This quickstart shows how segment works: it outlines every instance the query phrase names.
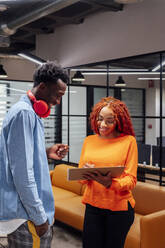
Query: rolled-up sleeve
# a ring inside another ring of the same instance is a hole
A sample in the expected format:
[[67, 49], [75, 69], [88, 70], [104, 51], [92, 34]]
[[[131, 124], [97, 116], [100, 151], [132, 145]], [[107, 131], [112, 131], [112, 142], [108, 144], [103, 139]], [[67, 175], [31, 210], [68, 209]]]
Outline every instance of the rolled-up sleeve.
[[34, 152], [34, 138], [35, 120], [33, 111], [21, 110], [13, 119], [10, 126], [10, 131], [8, 137], [7, 145], [11, 171], [16, 189], [17, 192], [30, 220], [36, 225], [42, 224], [46, 222], [47, 218], [42, 202], [39, 197], [36, 182], [35, 182], [33, 158]]

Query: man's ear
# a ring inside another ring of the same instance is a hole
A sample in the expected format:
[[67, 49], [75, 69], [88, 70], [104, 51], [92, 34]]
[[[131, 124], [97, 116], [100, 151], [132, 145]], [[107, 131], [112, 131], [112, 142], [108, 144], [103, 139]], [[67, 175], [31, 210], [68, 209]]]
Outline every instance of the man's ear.
[[38, 88], [42, 90], [45, 90], [46, 86], [46, 84], [42, 82], [40, 83]]
[[41, 92], [38, 94], [45, 95], [46, 92], [47, 94], [48, 89], [47, 85], [45, 83], [41, 82], [38, 86], [38, 92]]

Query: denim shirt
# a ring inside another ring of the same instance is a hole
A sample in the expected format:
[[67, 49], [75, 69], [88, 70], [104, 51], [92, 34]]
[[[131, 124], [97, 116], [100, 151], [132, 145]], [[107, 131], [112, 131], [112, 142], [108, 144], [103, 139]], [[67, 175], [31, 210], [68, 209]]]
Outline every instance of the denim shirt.
[[0, 220], [24, 219], [32, 221], [35, 225], [39, 225], [43, 223], [48, 219], [49, 224], [52, 224], [54, 216], [54, 202], [50, 178], [47, 158], [45, 145], [44, 130], [42, 121], [36, 114], [29, 99], [25, 94], [17, 103], [11, 107], [4, 120], [2, 130], [0, 137]]

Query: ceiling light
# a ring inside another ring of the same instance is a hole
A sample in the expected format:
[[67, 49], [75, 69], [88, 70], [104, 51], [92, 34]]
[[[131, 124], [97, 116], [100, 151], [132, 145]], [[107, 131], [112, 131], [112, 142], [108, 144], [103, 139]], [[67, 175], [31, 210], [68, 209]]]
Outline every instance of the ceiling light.
[[41, 65], [44, 63], [46, 62], [40, 58], [38, 58], [38, 57], [31, 54], [19, 53], [17, 54], [22, 57], [35, 63]]
[[3, 65], [0, 65], [0, 78], [4, 78], [8, 77], [6, 71], [3, 69]]
[[[138, 80], [160, 80], [160, 78], [138, 78]], [[165, 80], [165, 78], [162, 78], [162, 80]]]
[[126, 86], [126, 84], [122, 77], [123, 76], [119, 76], [116, 82], [115, 81], [115, 86], [121, 87]]
[[5, 35], [0, 35], [0, 47], [9, 47], [10, 45], [10, 37]]
[[[109, 75], [160, 75], [160, 72], [109, 72]], [[83, 72], [83, 75], [107, 75], [107, 72]], [[161, 73], [164, 74], [165, 74], [165, 72]]]
[[76, 72], [72, 78], [72, 81], [74, 82], [77, 81], [75, 82], [80, 82], [85, 81], [85, 79], [83, 75], [80, 71], [76, 71]]
[[[123, 71], [130, 72], [128, 71], [139, 72], [137, 71], [142, 72], [146, 72], [149, 70], [147, 69], [132, 69], [118, 68], [113, 68], [112, 70], [112, 68], [108, 70], [110, 72], [114, 72], [119, 71], [117, 72]], [[84, 72], [84, 73], [89, 71], [90, 72], [107, 72], [107, 69], [98, 69], [92, 68], [94, 69], [83, 68], [85, 69], [78, 69], [80, 71]], [[77, 69], [72, 69], [70, 70], [73, 71], [77, 71]]]
[[0, 4], [0, 12], [2, 12], [6, 10], [7, 10], [8, 7], [4, 4]]
[[[156, 71], [160, 69], [160, 63], [159, 65], [153, 68], [152, 71]], [[165, 64], [165, 61], [162, 62], [162, 68]]]
[[134, 3], [141, 2], [144, 0], [113, 0], [117, 3], [124, 4], [129, 4]]

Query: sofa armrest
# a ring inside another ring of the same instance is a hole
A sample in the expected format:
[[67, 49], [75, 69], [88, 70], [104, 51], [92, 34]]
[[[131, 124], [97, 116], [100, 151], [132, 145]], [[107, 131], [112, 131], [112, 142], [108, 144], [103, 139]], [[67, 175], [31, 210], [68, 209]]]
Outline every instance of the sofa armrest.
[[49, 172], [50, 172], [51, 183], [52, 182], [52, 178], [53, 176], [54, 170], [50, 170]]
[[153, 248], [157, 247], [160, 248], [164, 248], [165, 246], [165, 234], [164, 230], [165, 226], [165, 210], [160, 210], [162, 211], [155, 212], [151, 214], [146, 215], [142, 217], [141, 218], [140, 222], [141, 236], [141, 248]]

